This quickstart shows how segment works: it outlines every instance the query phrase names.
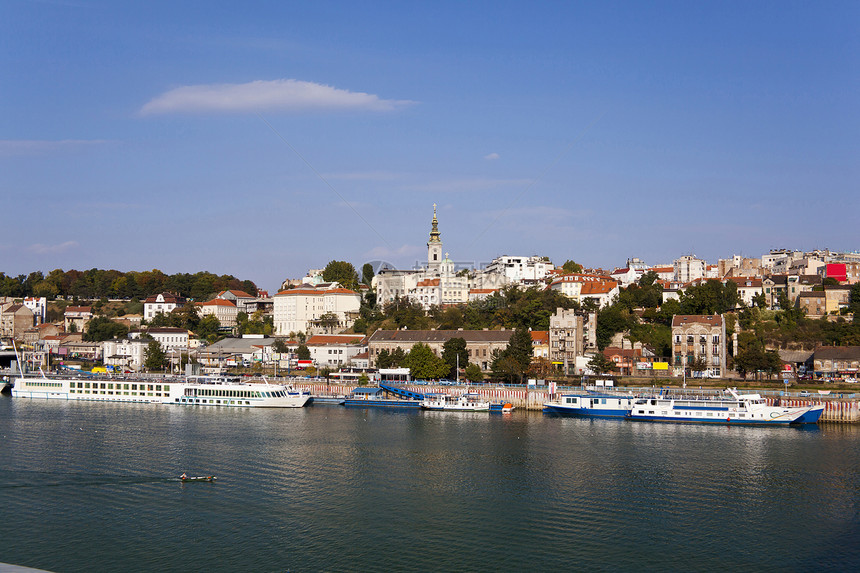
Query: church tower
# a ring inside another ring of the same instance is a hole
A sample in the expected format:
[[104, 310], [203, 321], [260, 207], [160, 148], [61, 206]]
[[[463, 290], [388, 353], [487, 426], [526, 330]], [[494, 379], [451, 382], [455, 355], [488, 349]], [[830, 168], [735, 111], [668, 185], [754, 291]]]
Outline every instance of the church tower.
[[435, 273], [439, 273], [442, 260], [442, 247], [441, 234], [438, 229], [438, 222], [436, 212], [436, 203], [433, 204], [434, 212], [432, 223], [432, 227], [429, 240], [427, 244], [428, 250], [428, 270]]

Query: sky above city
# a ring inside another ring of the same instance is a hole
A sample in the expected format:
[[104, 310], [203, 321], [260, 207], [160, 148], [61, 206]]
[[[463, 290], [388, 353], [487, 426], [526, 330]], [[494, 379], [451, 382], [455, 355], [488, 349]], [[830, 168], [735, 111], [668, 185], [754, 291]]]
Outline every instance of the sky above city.
[[425, 259], [434, 203], [445, 251], [461, 265], [480, 266], [501, 255], [547, 256], [558, 265], [571, 258], [587, 267], [615, 268], [634, 256], [656, 265], [690, 253], [712, 262], [737, 254], [757, 257], [773, 248], [857, 250], [860, 170], [860, 2], [241, 2], [105, 2], [85, 0], [5, 1], [0, 20], [0, 184], [3, 218], [0, 239], [0, 270], [8, 275], [63, 269], [161, 270], [166, 273], [208, 271], [251, 280], [269, 291], [334, 259], [409, 269]]

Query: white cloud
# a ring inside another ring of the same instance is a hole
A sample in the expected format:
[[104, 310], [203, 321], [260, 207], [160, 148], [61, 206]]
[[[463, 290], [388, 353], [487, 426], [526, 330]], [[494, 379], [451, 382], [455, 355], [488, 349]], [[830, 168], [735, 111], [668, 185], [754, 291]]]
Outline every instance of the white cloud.
[[500, 156], [499, 154], [494, 152], [484, 156], [484, 159], [490, 161], [497, 160], [501, 157]]
[[242, 84], [216, 84], [183, 86], [167, 91], [148, 102], [140, 110], [140, 115], [150, 115], [172, 113], [216, 112], [233, 113], [271, 111], [341, 110], [379, 111], [389, 111], [415, 103], [407, 100], [386, 100], [372, 94], [350, 91], [316, 83], [291, 79], [281, 79], [268, 81], [260, 80]]
[[107, 140], [0, 140], [0, 156], [28, 154], [34, 154], [58, 151], [65, 151], [88, 147], [107, 143]]
[[75, 241], [68, 241], [54, 245], [33, 244], [26, 249], [35, 254], [56, 254], [65, 252], [79, 245], [79, 243]]

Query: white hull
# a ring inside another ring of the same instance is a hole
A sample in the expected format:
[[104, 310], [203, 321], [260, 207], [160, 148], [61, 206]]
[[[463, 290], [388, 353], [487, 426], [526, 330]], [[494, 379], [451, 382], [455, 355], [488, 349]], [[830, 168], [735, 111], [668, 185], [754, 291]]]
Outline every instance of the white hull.
[[471, 412], [478, 412], [489, 411], [491, 402], [480, 400], [476, 394], [467, 394], [459, 396], [453, 396], [442, 394], [435, 394], [433, 395], [428, 395], [426, 399], [421, 402], [421, 408], [428, 410]]
[[91, 378], [25, 378], [16, 378], [12, 393], [13, 397], [40, 399], [145, 403], [204, 406], [241, 407], [302, 408], [311, 399], [308, 392], [298, 392], [280, 385], [235, 383], [231, 382], [191, 383], [180, 380], [130, 380]]
[[788, 407], [770, 406], [757, 394], [740, 395], [736, 391], [729, 389], [724, 397], [678, 396], [661, 396], [637, 399], [627, 417], [633, 420], [676, 423], [700, 423], [762, 425], [786, 425], [800, 423], [815, 423], [823, 410], [823, 406]]

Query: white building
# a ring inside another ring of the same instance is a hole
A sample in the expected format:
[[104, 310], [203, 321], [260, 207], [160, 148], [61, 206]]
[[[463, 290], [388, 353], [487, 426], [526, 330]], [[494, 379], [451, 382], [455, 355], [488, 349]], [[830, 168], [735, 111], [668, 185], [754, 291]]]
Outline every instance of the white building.
[[24, 299], [23, 304], [32, 311], [35, 317], [37, 326], [45, 321], [47, 305], [46, 297], [29, 297]]
[[144, 302], [144, 319], [148, 321], [153, 319], [157, 313], [169, 313], [186, 302], [184, 298], [170, 293], [161, 293], [161, 294], [150, 296]]
[[137, 339], [130, 339], [108, 340], [103, 343], [103, 357], [105, 365], [112, 365], [120, 369], [127, 368], [134, 371], [141, 370], [145, 361], [145, 351], [150, 341]]
[[142, 331], [129, 333], [129, 338], [139, 339], [142, 333], [148, 334], [161, 344], [162, 348], [165, 352], [178, 351], [184, 351], [192, 347], [188, 331], [182, 328], [164, 327], [155, 327]]
[[[462, 304], [470, 301], [470, 292], [476, 289], [495, 290], [507, 284], [518, 284], [515, 280], [508, 277], [508, 271], [513, 276], [538, 276], [543, 270], [543, 264], [552, 269], [551, 263], [543, 261], [539, 264], [524, 257], [503, 257], [494, 261], [495, 265], [483, 270], [457, 268], [456, 264], [451, 260], [448, 253], [442, 256], [442, 245], [435, 205], [429, 241], [427, 243], [428, 252], [426, 266], [415, 270], [399, 270], [382, 268], [374, 278], [373, 283], [376, 289], [378, 303], [384, 304], [392, 301], [399, 297], [421, 304], [425, 310], [434, 305]], [[509, 267], [503, 262], [509, 259], [519, 259], [519, 263], [510, 263], [514, 266]]]
[[581, 304], [590, 299], [595, 300], [600, 308], [609, 305], [619, 292], [619, 283], [605, 276], [600, 275], [576, 273], [562, 276], [553, 280], [547, 288], [558, 291]]
[[680, 283], [685, 284], [693, 281], [697, 279], [705, 278], [707, 262], [692, 255], [685, 255], [673, 261], [673, 270], [674, 268], [673, 280]]
[[368, 351], [367, 338], [360, 334], [341, 334], [339, 335], [314, 335], [308, 339], [306, 345], [310, 352], [311, 358], [318, 367], [339, 368], [351, 363], [355, 357]]
[[234, 302], [220, 298], [216, 298], [203, 303], [197, 303], [199, 316], [204, 317], [211, 314], [217, 318], [221, 326], [228, 327], [234, 327], [237, 323], [237, 317], [239, 310]]
[[509, 283], [520, 283], [544, 280], [554, 268], [554, 265], [546, 258], [534, 256], [530, 257], [514, 256], [509, 256], [505, 255], [495, 259], [485, 268], [485, 272], [503, 275]]
[[[330, 288], [313, 288], [305, 286], [301, 288], [280, 291], [274, 298], [274, 327], [276, 336], [286, 336], [290, 333], [309, 333], [315, 330], [331, 330], [340, 331], [350, 327], [353, 323], [361, 304], [361, 295], [357, 292], [337, 286]], [[327, 324], [320, 320], [325, 315], [333, 316], [332, 324]]]

